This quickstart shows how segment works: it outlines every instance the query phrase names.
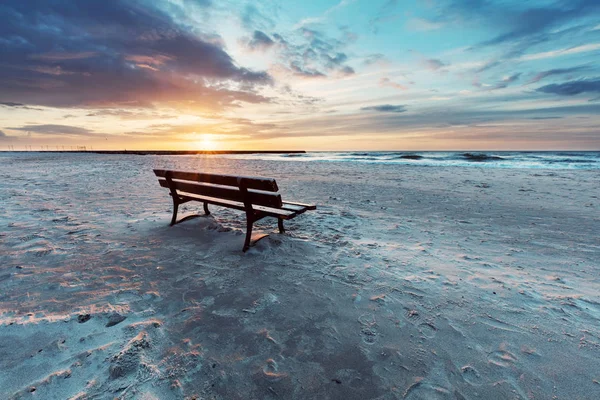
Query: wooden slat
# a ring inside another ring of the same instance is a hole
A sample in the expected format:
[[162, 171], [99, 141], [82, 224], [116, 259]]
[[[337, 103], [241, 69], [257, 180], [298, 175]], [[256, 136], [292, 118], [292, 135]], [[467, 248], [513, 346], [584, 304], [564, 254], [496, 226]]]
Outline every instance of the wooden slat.
[[[213, 186], [200, 183], [183, 182], [178, 180], [172, 180], [173, 184], [176, 190], [193, 194], [201, 195], [228, 200], [243, 202], [244, 200], [241, 192], [237, 189], [225, 187]], [[262, 192], [253, 190], [249, 190], [248, 193], [251, 203], [258, 205], [277, 208], [280, 208], [282, 204], [282, 200], [280, 194], [269, 192]], [[161, 187], [169, 188], [168, 182], [164, 179], [159, 179], [159, 183]]]
[[282, 209], [284, 209], [292, 211], [301, 211], [306, 209], [306, 207], [295, 205], [289, 204], [284, 202], [282, 206]]
[[[196, 195], [183, 193], [181, 196], [184, 200], [195, 200], [219, 206], [236, 209], [241, 211], [245, 210], [244, 204], [240, 202], [225, 200], [208, 196]], [[295, 212], [287, 210], [262, 206], [254, 206], [253, 209], [261, 212], [269, 216], [286, 219], [291, 219], [297, 215]]]
[[301, 203], [295, 202], [291, 202], [285, 201], [287, 202], [283, 202], [284, 207], [288, 205], [296, 206], [300, 206], [305, 208], [307, 210], [316, 210], [316, 205], [310, 204]]
[[159, 169], [155, 169], [154, 172], [157, 177], [162, 178], [166, 177], [167, 172], [171, 172], [171, 178], [174, 179], [183, 180], [221, 185], [238, 187], [238, 179], [243, 178], [246, 180], [248, 189], [253, 189], [271, 192], [277, 192], [278, 188], [275, 180], [271, 178], [249, 177], [226, 175], [211, 174], [180, 171], [171, 171]]
[[245, 207], [243, 203], [206, 196], [196, 195], [183, 193], [180, 197], [183, 199], [188, 201], [193, 200], [224, 207], [236, 209], [241, 211], [245, 211]]
[[290, 219], [294, 218], [297, 214], [297, 213], [292, 211], [286, 210], [279, 208], [274, 208], [262, 206], [253, 206], [253, 210], [259, 211], [267, 215], [273, 216], [276, 217], [280, 217], [284, 219]]

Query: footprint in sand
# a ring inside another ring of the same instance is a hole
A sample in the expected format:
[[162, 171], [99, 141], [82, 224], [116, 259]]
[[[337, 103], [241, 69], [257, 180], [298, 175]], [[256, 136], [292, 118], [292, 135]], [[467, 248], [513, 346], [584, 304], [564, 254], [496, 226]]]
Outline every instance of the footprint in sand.
[[481, 377], [477, 370], [473, 367], [469, 365], [466, 365], [461, 368], [462, 375], [464, 380], [469, 383], [473, 385], [477, 385], [481, 383], [480, 382]]
[[516, 356], [508, 351], [503, 350], [499, 350], [493, 352], [488, 355], [488, 361], [493, 364], [503, 367], [509, 367], [513, 365], [517, 360]]
[[280, 380], [283, 378], [287, 377], [287, 374], [278, 372], [278, 364], [272, 359], [268, 359], [265, 364], [263, 368], [263, 375], [268, 381], [275, 382]]
[[25, 236], [19, 238], [20, 241], [25, 242], [26, 242], [41, 238], [40, 237], [40, 236], [34, 234]]
[[437, 329], [433, 324], [426, 322], [425, 323], [421, 323], [419, 326], [419, 330], [421, 334], [427, 338], [432, 338], [436, 335]]
[[419, 399], [436, 400], [449, 400], [459, 398], [463, 398], [452, 394], [449, 390], [441, 386], [423, 381], [417, 381], [410, 386], [405, 392], [403, 398], [408, 399], [415, 400]]
[[419, 311], [412, 309], [408, 310], [406, 310], [405, 315], [406, 319], [410, 322], [414, 324], [418, 324], [422, 319], [421, 315], [420, 315]]
[[38, 257], [44, 257], [50, 254], [53, 251], [50, 249], [46, 249], [44, 250], [39, 250], [34, 253], [35, 256]]
[[364, 327], [366, 328], [361, 329], [361, 333], [362, 337], [364, 343], [368, 344], [372, 344], [376, 342], [377, 338], [377, 331], [372, 328], [368, 328]]
[[377, 326], [375, 318], [372, 314], [363, 314], [358, 318], [358, 322], [362, 325], [361, 334], [363, 342], [367, 344], [372, 344], [376, 342], [378, 334], [376, 327]]

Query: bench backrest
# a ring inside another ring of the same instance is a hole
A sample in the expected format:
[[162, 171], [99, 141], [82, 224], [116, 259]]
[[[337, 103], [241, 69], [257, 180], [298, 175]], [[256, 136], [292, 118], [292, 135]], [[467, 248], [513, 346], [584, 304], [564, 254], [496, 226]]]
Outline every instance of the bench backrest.
[[270, 207], [279, 208], [283, 205], [280, 194], [276, 193], [278, 188], [275, 180], [270, 178], [263, 178], [212, 174], [155, 169], [154, 172], [159, 179], [159, 184], [163, 187], [175, 190], [180, 194], [189, 193], [245, 203]]

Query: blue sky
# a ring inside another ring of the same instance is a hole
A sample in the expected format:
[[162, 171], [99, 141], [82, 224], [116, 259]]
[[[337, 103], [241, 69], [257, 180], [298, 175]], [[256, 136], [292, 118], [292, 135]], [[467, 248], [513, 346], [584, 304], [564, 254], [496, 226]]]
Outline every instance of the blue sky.
[[100, 148], [241, 149], [373, 150], [524, 149], [600, 149], [600, 2], [596, 0], [558, 1], [483, 1], [467, 0], [435, 1], [275, 1], [251, 2], [205, 0], [127, 1], [5, 0], [0, 6], [0, 147], [83, 146]]

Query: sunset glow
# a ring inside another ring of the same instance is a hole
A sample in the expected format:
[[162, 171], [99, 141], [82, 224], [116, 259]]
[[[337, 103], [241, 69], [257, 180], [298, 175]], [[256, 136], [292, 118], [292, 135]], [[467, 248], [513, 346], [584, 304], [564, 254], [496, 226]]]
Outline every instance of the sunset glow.
[[202, 139], [198, 142], [198, 149], [203, 150], [214, 150], [218, 149], [218, 145], [216, 141], [212, 138], [212, 135], [204, 134], [206, 135], [202, 135]]

